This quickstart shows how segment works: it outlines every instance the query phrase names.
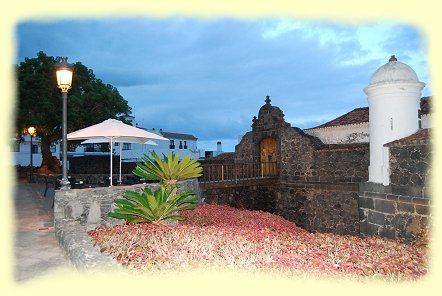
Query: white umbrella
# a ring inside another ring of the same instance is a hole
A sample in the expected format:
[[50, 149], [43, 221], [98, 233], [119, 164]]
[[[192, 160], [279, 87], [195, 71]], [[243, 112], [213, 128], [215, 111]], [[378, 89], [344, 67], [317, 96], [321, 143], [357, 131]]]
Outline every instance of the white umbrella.
[[137, 143], [143, 144], [150, 140], [169, 140], [161, 136], [124, 123], [114, 119], [109, 119], [100, 123], [68, 134], [67, 137], [68, 140], [90, 140], [95, 139], [99, 140], [106, 139], [110, 144], [110, 184], [112, 187], [112, 170], [113, 166], [112, 159], [113, 142], [116, 141], [120, 142]]

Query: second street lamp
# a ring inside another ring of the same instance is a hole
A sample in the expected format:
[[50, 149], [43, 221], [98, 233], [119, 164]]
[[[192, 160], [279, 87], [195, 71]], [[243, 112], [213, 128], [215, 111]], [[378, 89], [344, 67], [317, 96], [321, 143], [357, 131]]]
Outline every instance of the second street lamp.
[[34, 182], [33, 173], [33, 143], [32, 139], [36, 131], [35, 127], [31, 126], [27, 129], [27, 131], [30, 136], [30, 172], [30, 178], [29, 182], [32, 183]]
[[72, 82], [73, 70], [73, 66], [67, 63], [67, 57], [62, 57], [61, 62], [56, 65], [56, 70], [57, 82], [58, 88], [60, 88], [62, 92], [62, 109], [63, 113], [62, 120], [62, 135], [63, 133], [62, 142], [62, 172], [61, 189], [66, 190], [70, 189], [70, 183], [67, 176], [67, 91], [71, 88]]

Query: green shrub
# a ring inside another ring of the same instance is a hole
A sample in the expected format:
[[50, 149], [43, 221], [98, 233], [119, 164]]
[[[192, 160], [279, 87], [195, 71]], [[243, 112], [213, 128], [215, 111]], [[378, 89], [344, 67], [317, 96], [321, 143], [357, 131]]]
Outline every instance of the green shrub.
[[160, 188], [154, 192], [148, 188], [145, 188], [141, 194], [136, 192], [130, 191], [125, 192], [123, 196], [126, 199], [115, 199], [114, 202], [117, 207], [113, 212], [109, 212], [107, 216], [120, 219], [125, 219], [131, 223], [140, 223], [144, 222], [151, 223], [160, 223], [169, 220], [184, 220], [185, 216], [179, 214], [180, 210], [194, 209], [196, 207], [197, 199], [194, 191], [184, 191], [174, 195], [173, 193], [174, 189], [161, 184]]
[[152, 152], [152, 158], [145, 154], [138, 163], [133, 173], [139, 177], [151, 180], [159, 180], [170, 187], [174, 187], [177, 181], [201, 176], [202, 168], [196, 160], [191, 159], [189, 154], [180, 161], [180, 154], [173, 154], [169, 152], [167, 156], [163, 155], [163, 160], [154, 152]]
[[154, 192], [148, 188], [144, 188], [142, 193], [127, 191], [123, 194], [124, 199], [115, 199], [114, 202], [117, 207], [114, 211], [108, 213], [108, 216], [119, 219], [124, 219], [128, 222], [133, 223], [162, 223], [168, 220], [184, 220], [185, 216], [179, 214], [179, 210], [187, 210], [195, 208], [198, 199], [193, 191], [185, 191], [177, 193], [176, 181], [192, 178], [198, 178], [201, 174], [202, 168], [197, 161], [190, 159], [190, 154], [179, 161], [181, 155], [169, 153], [161, 159], [154, 151], [151, 158], [145, 154], [132, 173], [140, 177], [151, 180], [160, 180], [160, 188]]

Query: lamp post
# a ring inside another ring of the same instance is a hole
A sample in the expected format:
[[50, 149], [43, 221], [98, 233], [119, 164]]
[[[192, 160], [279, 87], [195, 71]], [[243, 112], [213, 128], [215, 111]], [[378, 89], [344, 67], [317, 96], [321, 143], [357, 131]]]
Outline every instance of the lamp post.
[[33, 146], [32, 139], [36, 131], [35, 127], [31, 126], [27, 129], [27, 131], [30, 136], [30, 167], [31, 171], [30, 174], [30, 178], [29, 182], [32, 183], [34, 182], [33, 175], [33, 152], [32, 150]]
[[57, 82], [58, 88], [60, 88], [62, 92], [62, 108], [63, 113], [62, 120], [62, 135], [63, 133], [62, 142], [62, 172], [61, 189], [66, 190], [70, 189], [70, 183], [67, 176], [67, 91], [71, 88], [72, 82], [73, 70], [73, 66], [67, 63], [67, 57], [62, 57], [61, 62], [56, 65], [56, 70]]

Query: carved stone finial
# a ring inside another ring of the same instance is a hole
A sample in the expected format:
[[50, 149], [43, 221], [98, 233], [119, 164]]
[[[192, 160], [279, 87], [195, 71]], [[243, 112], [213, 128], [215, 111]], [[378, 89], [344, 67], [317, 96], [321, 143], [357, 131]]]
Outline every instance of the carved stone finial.
[[395, 55], [392, 55], [389, 60], [389, 62], [396, 61], [397, 61], [397, 57], [396, 59]]
[[258, 120], [256, 116], [254, 116], [252, 120], [252, 125], [251, 126], [253, 129], [257, 126], [258, 122]]
[[270, 101], [270, 96], [266, 96], [266, 100], [265, 101], [266, 105], [270, 105], [271, 99]]

